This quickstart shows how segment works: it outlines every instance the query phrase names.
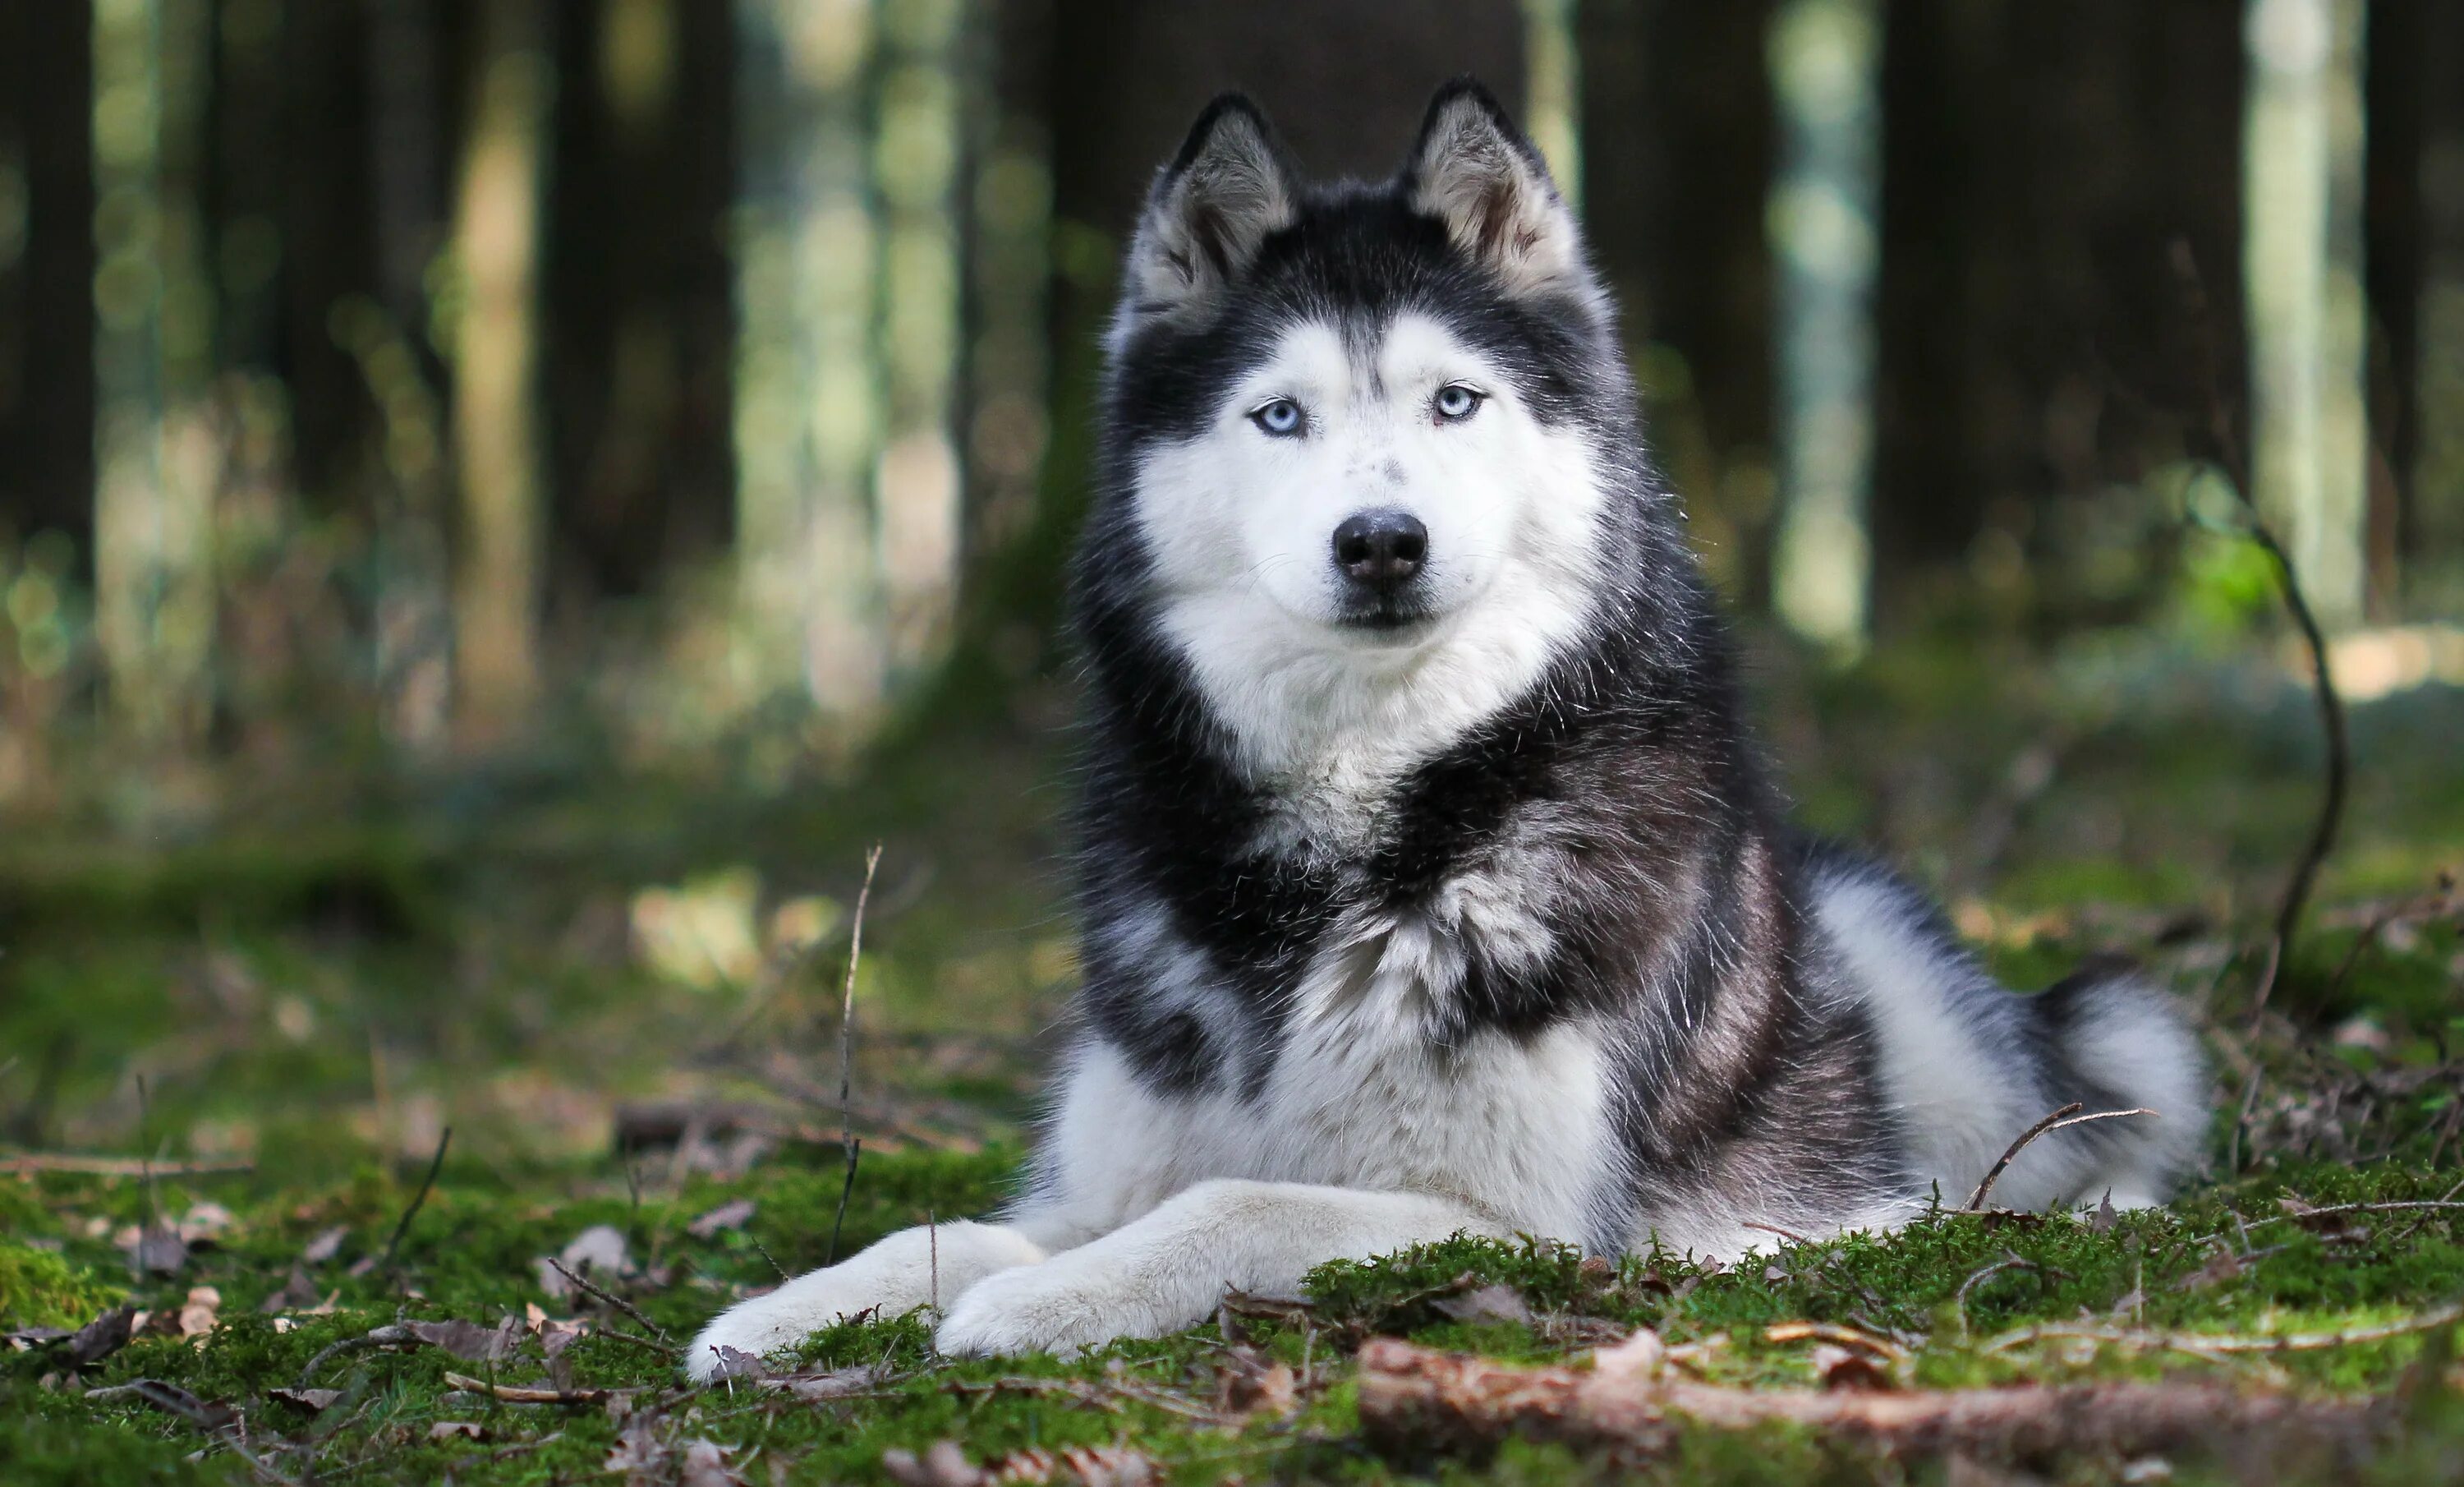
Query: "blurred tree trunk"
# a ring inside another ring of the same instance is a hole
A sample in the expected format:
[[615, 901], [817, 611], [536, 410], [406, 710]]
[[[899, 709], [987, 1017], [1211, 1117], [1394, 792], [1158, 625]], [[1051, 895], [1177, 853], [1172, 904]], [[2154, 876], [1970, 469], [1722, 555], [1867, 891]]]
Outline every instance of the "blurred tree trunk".
[[371, 105], [378, 94], [371, 72], [339, 62], [373, 55], [367, 6], [291, 0], [283, 6], [280, 267], [284, 378], [290, 394], [293, 455], [298, 486], [314, 511], [351, 511], [363, 501], [379, 435], [379, 413], [362, 371], [335, 336], [335, 310], [351, 298], [378, 292], [379, 219], [372, 210]]
[[355, 358], [357, 376], [377, 408], [376, 452], [363, 455], [373, 588], [370, 621], [373, 683], [380, 729], [389, 741], [415, 750], [434, 748], [447, 740], [453, 686], [451, 578], [447, 538], [450, 502], [445, 398], [448, 371], [436, 342], [440, 317], [430, 308], [429, 273], [450, 237], [447, 171], [463, 77], [443, 63], [466, 53], [437, 0], [370, 0], [361, 71], [368, 100], [364, 198], [373, 227], [370, 293], [348, 293], [328, 312], [329, 338]]
[[2410, 600], [2428, 614], [2464, 612], [2464, 89], [2455, 84], [2464, 74], [2464, 8], [2444, 0], [2421, 0], [2420, 69], [2415, 78], [2423, 90], [2418, 156], [2410, 167], [2419, 190], [2418, 301], [2407, 376], [2395, 393], [2410, 415], [2410, 458], [2397, 467], [2405, 497], [2400, 536]]
[[1771, 0], [1703, 5], [1682, 0], [1588, 0], [1579, 9], [1586, 216], [1593, 253], [1621, 302], [1626, 339], [1646, 407], [1648, 437], [1664, 473], [1684, 499], [1706, 561], [1723, 586], [1749, 608], [1766, 604], [1772, 488], [1772, 267], [1767, 226], [1773, 152], [1773, 113], [1767, 46]]
[[212, 508], [220, 476], [220, 437], [210, 407], [214, 300], [206, 272], [201, 206], [211, 13], [205, 0], [132, 0], [98, 11], [94, 33], [96, 225], [96, 626], [115, 716], [150, 745], [177, 746], [198, 737], [207, 720], [207, 667], [213, 629]]
[[2145, 518], [2104, 514], [2115, 532], [2101, 587], [2048, 597], [2030, 585], [2084, 567], [2063, 544], [2098, 525], [2098, 493], [2181, 454], [2183, 419], [2203, 422], [2208, 382], [2166, 249], [2185, 239], [2204, 278], [2219, 339], [2215, 374], [2227, 404], [2242, 407], [2240, 212], [2242, 8], [2238, 0], [2087, 0], [2053, 7], [2010, 0], [1894, 0], [1886, 15], [1876, 494], [1873, 520], [1883, 610], [1906, 611], [1926, 594], [1925, 572], [1965, 562], [1987, 594], [2013, 609], [2039, 600], [2097, 604], [2138, 593], [2153, 545], [2129, 522], [2162, 520], [2149, 500]]
[[941, 659], [955, 606], [961, 522], [961, 482], [957, 449], [953, 434], [964, 285], [955, 198], [964, 148], [957, 47], [962, 0], [913, 0], [882, 11], [874, 111], [874, 183], [883, 220], [878, 349], [884, 391], [884, 442], [876, 476], [877, 542], [883, 591], [885, 667], [892, 683], [913, 677]]
[[545, 234], [546, 369], [558, 587], [579, 613], [597, 598], [649, 593], [666, 568], [711, 553], [728, 531], [731, 477], [726, 415], [729, 274], [722, 237], [731, 170], [732, 31], [725, 6], [687, 0], [558, 0], [555, 188]]
[[[16, 525], [20, 536], [50, 529], [75, 540], [80, 564], [91, 560], [95, 478], [94, 193], [92, 53], [93, 16], [88, 0], [43, 0], [0, 6], [0, 106], [13, 134], [22, 230], [6, 291], [12, 298], [0, 316], [14, 334], [0, 344], [9, 362], [0, 376], [0, 521]], [[10, 254], [0, 246], [0, 267]]]
[[538, 618], [543, 462], [538, 388], [540, 206], [549, 144], [546, 126], [555, 80], [541, 0], [485, 0], [478, 23], [477, 61], [455, 192], [454, 250], [460, 274], [460, 309], [453, 345], [452, 431], [461, 504], [454, 583], [457, 734], [468, 743], [484, 747], [506, 741], [525, 724], [539, 688]]
[[2387, 613], [2419, 591], [2414, 566], [2457, 563], [2464, 518], [2464, 464], [2436, 453], [2464, 444], [2447, 431], [2464, 416], [2464, 8], [2437, 0], [2375, 0], [2368, 11], [2365, 48], [2365, 276], [2370, 315], [2369, 411], [2372, 444], [2368, 558], [2372, 605]]
[[755, 700], [797, 690], [827, 714], [856, 720], [877, 706], [882, 685], [880, 590], [871, 494], [880, 443], [880, 392], [873, 356], [879, 251], [877, 208], [870, 191], [866, 98], [876, 39], [871, 8], [855, 0], [737, 0], [737, 206], [734, 239], [738, 326], [734, 409], [737, 467], [740, 680]]

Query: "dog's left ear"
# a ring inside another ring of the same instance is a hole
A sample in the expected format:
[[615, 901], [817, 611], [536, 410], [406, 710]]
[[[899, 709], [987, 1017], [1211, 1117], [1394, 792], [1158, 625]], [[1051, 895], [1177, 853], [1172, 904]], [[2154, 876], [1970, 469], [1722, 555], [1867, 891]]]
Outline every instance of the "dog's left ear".
[[1440, 219], [1459, 248], [1496, 275], [1511, 295], [1585, 294], [1589, 285], [1578, 225], [1555, 187], [1536, 147], [1512, 122], [1495, 98], [1480, 82], [1464, 77], [1445, 85], [1434, 98], [1402, 175], [1414, 210]]

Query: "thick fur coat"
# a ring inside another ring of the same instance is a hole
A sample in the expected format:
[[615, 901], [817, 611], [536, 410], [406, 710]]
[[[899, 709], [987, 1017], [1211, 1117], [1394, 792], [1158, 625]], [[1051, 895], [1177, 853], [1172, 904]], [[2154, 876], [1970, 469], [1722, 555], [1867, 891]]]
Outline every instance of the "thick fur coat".
[[2010, 1206], [2160, 1202], [2195, 1149], [2206, 1117], [2195, 1044], [2162, 994], [2119, 973], [2090, 970], [2033, 998], [1995, 986], [1917, 895], [1883, 869], [1798, 836], [1781, 821], [1743, 721], [1728, 647], [1670, 496], [1647, 463], [1612, 312], [1538, 154], [1475, 83], [1442, 90], [1397, 176], [1380, 184], [1304, 184], [1251, 104], [1219, 100], [1156, 183], [1131, 254], [1111, 344], [1098, 483], [1073, 579], [1089, 692], [1079, 863], [1085, 981], [1051, 1117], [1023, 1196], [1000, 1221], [911, 1232], [728, 1311], [706, 1329], [689, 1366], [707, 1377], [724, 1347], [767, 1352], [844, 1315], [939, 1303], [938, 1343], [952, 1353], [1067, 1349], [1191, 1324], [1229, 1288], [1289, 1290], [1315, 1264], [1467, 1232], [1733, 1256], [1780, 1230], [1806, 1234], [1885, 1227], [1966, 1195], [2019, 1131], [2058, 1104], [2159, 1112], [2063, 1130], [2029, 1145], [1995, 1188]]

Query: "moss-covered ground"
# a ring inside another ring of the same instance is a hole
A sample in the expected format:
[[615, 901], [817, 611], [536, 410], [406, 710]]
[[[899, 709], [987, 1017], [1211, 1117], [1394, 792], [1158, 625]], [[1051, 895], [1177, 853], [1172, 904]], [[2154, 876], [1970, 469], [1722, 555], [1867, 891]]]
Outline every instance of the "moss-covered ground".
[[[1888, 1236], [1771, 1248], [1727, 1270], [1653, 1254], [1607, 1265], [1548, 1247], [1455, 1243], [1315, 1275], [1300, 1301], [1253, 1300], [1189, 1333], [1073, 1360], [945, 1361], [915, 1316], [840, 1326], [762, 1381], [684, 1389], [671, 1349], [725, 1300], [906, 1225], [981, 1212], [1009, 1189], [1050, 1028], [1073, 975], [1061, 908], [1060, 741], [1031, 726], [901, 751], [854, 777], [750, 793], [707, 773], [563, 769], [341, 782], [305, 774], [200, 818], [110, 801], [11, 824], [0, 854], [0, 1481], [874, 1481], [946, 1440], [973, 1463], [1060, 1479], [1562, 1479], [1635, 1469], [1524, 1443], [1481, 1459], [1375, 1452], [1359, 1429], [1352, 1355], [1380, 1333], [1515, 1361], [1565, 1361], [1646, 1325], [1699, 1377], [1740, 1385], [1840, 1382], [1838, 1346], [1786, 1323], [1851, 1328], [1856, 1377], [1909, 1387], [2132, 1376], [2387, 1396], [2401, 1426], [2366, 1467], [2216, 1449], [2163, 1463], [2079, 1452], [2024, 1463], [1877, 1459], [1794, 1432], [1688, 1433], [1643, 1472], [1666, 1481], [2464, 1479], [2451, 1326], [2421, 1326], [2464, 1293], [2464, 938], [2436, 876], [2464, 862], [2464, 697], [2430, 686], [2357, 707], [2355, 804], [2307, 932], [2258, 1020], [2247, 1005], [2273, 898], [2306, 828], [2317, 765], [2301, 691], [2249, 662], [2075, 644], [2049, 657], [1910, 647], [1837, 677], [1769, 662], [1757, 681], [1776, 753], [1808, 819], [1886, 848], [1942, 892], [1953, 920], [2016, 986], [2038, 987], [2094, 949], [2144, 957], [2211, 1026], [2218, 1105], [2206, 1173], [2168, 1210], [2091, 1216], [1940, 1213]], [[887, 846], [866, 922], [849, 1105], [837, 1100], [845, 927], [870, 841]], [[79, 1367], [66, 1332], [123, 1305], [141, 1312], [132, 1341]], [[627, 1309], [570, 1289], [541, 1260], [583, 1240], [595, 1282]], [[114, 1171], [35, 1170], [18, 1156], [120, 1156]], [[549, 1387], [567, 1403], [510, 1403], [491, 1387]], [[846, 1121], [865, 1142], [851, 1187], [838, 1137]]]

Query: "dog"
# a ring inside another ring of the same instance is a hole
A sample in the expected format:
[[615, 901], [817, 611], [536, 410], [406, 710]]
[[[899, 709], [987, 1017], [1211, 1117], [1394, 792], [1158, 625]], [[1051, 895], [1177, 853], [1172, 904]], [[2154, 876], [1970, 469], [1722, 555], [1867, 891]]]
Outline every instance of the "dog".
[[2022, 1148], [1991, 1190], [2009, 1208], [2160, 1203], [2205, 1134], [2198, 1045], [2163, 993], [2114, 968], [2090, 968], [2034, 997], [1996, 986], [1918, 894], [1884, 869], [1788, 829], [1747, 733], [1727, 642], [1671, 496], [1647, 461], [1611, 306], [1540, 155], [1485, 90], [1466, 79], [1439, 92], [1397, 176], [1381, 183], [1305, 184], [1257, 107], [1234, 95], [1209, 105], [1150, 192], [1109, 337], [1096, 489], [1071, 579], [1087, 677], [1087, 774], [1077, 819], [1084, 979], [1054, 1104], [1020, 1200], [996, 1221], [911, 1230], [724, 1312], [697, 1339], [689, 1369], [707, 1379], [729, 1349], [766, 1354], [843, 1317], [938, 1306], [936, 1345], [953, 1356], [1069, 1350], [1178, 1330], [1210, 1315], [1227, 1289], [1290, 1293], [1313, 1266], [1468, 1233], [1733, 1258], [1770, 1236], [1884, 1229], [1966, 1198], [2018, 1135], [2057, 1106], [2149, 1113], [2055, 1130]]

